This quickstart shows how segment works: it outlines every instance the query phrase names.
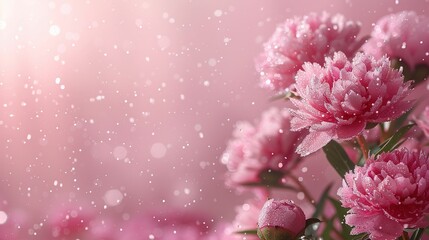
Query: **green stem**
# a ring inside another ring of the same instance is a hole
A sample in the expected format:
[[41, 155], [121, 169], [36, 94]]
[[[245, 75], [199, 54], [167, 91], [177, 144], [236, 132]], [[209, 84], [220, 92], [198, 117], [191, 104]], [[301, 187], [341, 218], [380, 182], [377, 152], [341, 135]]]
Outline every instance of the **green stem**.
[[402, 238], [400, 239], [405, 240], [409, 240], [409, 237], [407, 232], [403, 231]]
[[365, 139], [362, 134], [361, 136], [361, 134], [357, 136], [356, 139], [361, 149], [364, 159], [367, 160], [368, 156], [368, 152], [369, 152], [366, 140]]
[[412, 236], [412, 240], [420, 240], [423, 234], [425, 229], [424, 228], [420, 228], [418, 229], [414, 232]]

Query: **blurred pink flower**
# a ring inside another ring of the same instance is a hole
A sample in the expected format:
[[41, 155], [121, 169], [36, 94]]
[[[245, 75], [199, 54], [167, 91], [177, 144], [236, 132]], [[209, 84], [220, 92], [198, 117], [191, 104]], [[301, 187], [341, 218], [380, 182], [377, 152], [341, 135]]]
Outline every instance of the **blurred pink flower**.
[[222, 239], [227, 240], [225, 239], [232, 240], [239, 240], [243, 239], [250, 240], [259, 240], [258, 235], [238, 234], [236, 232], [251, 230], [256, 230], [258, 227], [257, 223], [259, 214], [264, 204], [264, 200], [258, 199], [253, 199], [248, 201], [242, 205], [237, 207], [236, 210], [237, 214], [231, 226], [226, 228], [224, 236]]
[[89, 207], [85, 207], [81, 206], [69, 204], [65, 206], [58, 206], [51, 209], [51, 214], [49, 214], [49, 225], [50, 235], [55, 238], [74, 237], [84, 233], [89, 227], [90, 222], [94, 219], [95, 215], [93, 211]]
[[428, 156], [423, 152], [410, 151], [403, 149], [381, 154], [377, 159], [369, 158], [363, 167], [356, 166], [354, 172], [350, 172], [345, 175], [345, 179], [342, 186], [338, 191], [343, 206], [350, 209], [346, 218], [346, 223], [354, 227], [351, 234], [369, 233], [372, 240], [392, 240], [401, 235], [404, 228], [428, 227], [429, 223], [427, 219], [429, 212], [429, 178], [428, 170], [429, 164]]
[[205, 217], [198, 214], [183, 211], [177, 209], [173, 209], [166, 212], [160, 213], [160, 211], [152, 213], [147, 213], [132, 218], [125, 225], [122, 232], [118, 235], [117, 240], [142, 239], [178, 240], [199, 239], [203, 239], [208, 236], [211, 229], [210, 221]]
[[294, 153], [295, 145], [302, 134], [289, 131], [290, 127], [290, 115], [286, 109], [281, 110], [272, 108], [263, 113], [261, 121], [255, 127], [247, 122], [240, 122], [237, 124], [233, 134], [234, 138], [229, 143], [222, 157], [222, 161], [227, 167], [229, 171], [226, 182], [229, 186], [234, 187], [250, 183], [259, 183], [262, 179], [261, 174], [269, 171], [273, 172], [278, 171], [282, 172], [288, 169], [287, 164], [298, 159], [298, 155]]
[[409, 11], [406, 11], [388, 15], [379, 20], [372, 31], [370, 40], [362, 47], [364, 51], [379, 58], [386, 55], [392, 58], [401, 58], [413, 69], [417, 64], [422, 63], [429, 65], [429, 17]]
[[273, 35], [268, 42], [264, 44], [264, 51], [256, 61], [256, 67], [260, 75], [261, 86], [272, 90], [279, 91], [284, 90], [294, 83], [295, 75], [304, 62], [313, 62], [322, 64], [326, 56], [330, 56], [337, 51], [342, 51], [351, 58], [364, 41], [356, 38], [360, 30], [360, 23], [346, 20], [344, 16], [339, 14], [333, 15], [324, 12], [321, 14], [311, 13], [303, 17], [297, 17], [286, 20], [283, 24], [279, 25]]
[[390, 61], [384, 57], [378, 60], [366, 54], [358, 53], [350, 63], [345, 54], [337, 51], [332, 58], [327, 58], [324, 68], [318, 64], [305, 63], [302, 70], [297, 73], [296, 88], [300, 99], [291, 99], [292, 103], [296, 106], [297, 110], [291, 110], [293, 117], [291, 121], [291, 131], [297, 131], [308, 128], [310, 132], [298, 147], [296, 152], [304, 156], [316, 151], [333, 139], [338, 140], [347, 140], [361, 133], [368, 122], [378, 123], [392, 120], [400, 116], [411, 107], [412, 102], [404, 99], [410, 94], [410, 82], [404, 83], [402, 73], [390, 67]]
[[423, 132], [428, 139], [429, 137], [429, 106], [427, 106], [421, 114], [420, 117], [415, 119], [416, 122], [418, 126]]
[[258, 220], [258, 235], [260, 235], [261, 239], [272, 240], [266, 236], [276, 236], [273, 232], [279, 232], [283, 236], [287, 236], [287, 239], [296, 239], [299, 233], [303, 232], [306, 226], [306, 218], [304, 213], [301, 208], [294, 204], [293, 202], [285, 200], [276, 201], [273, 199], [269, 199], [271, 200], [266, 201], [260, 213]]

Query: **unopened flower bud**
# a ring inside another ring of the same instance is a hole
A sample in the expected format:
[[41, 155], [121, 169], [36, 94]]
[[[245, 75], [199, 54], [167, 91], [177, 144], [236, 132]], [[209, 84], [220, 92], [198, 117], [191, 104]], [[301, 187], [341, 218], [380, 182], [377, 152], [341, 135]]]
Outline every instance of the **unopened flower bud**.
[[297, 239], [304, 230], [306, 226], [306, 219], [302, 209], [290, 201], [285, 200], [275, 201], [273, 199], [269, 199], [264, 205], [260, 213], [258, 223], [258, 235], [261, 240], [293, 240]]

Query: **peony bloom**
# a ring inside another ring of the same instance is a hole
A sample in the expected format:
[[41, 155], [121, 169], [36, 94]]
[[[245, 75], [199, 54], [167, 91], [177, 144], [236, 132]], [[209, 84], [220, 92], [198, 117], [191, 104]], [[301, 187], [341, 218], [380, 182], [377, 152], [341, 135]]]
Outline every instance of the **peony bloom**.
[[[258, 235], [262, 240], [291, 239], [296, 239], [299, 234], [303, 232], [306, 226], [306, 220], [305, 215], [301, 208], [300, 208], [291, 201], [284, 200], [278, 201], [274, 201], [274, 199], [269, 199], [271, 200], [266, 201], [260, 213], [258, 221]], [[276, 236], [273, 238], [269, 238], [268, 236]]]
[[411, 107], [412, 102], [405, 100], [410, 91], [410, 82], [403, 83], [403, 76], [401, 72], [390, 67], [390, 61], [384, 57], [378, 60], [366, 54], [358, 53], [351, 63], [344, 53], [336, 52], [333, 58], [327, 58], [324, 68], [318, 64], [305, 63], [302, 70], [297, 73], [296, 88], [300, 99], [291, 99], [292, 103], [296, 106], [297, 110], [291, 110], [293, 117], [291, 121], [291, 131], [297, 131], [308, 128], [310, 132], [298, 147], [296, 152], [303, 156], [307, 155], [321, 148], [331, 140], [348, 140], [361, 133], [368, 122], [378, 123], [392, 120], [400, 116]]
[[259, 183], [263, 181], [264, 174], [268, 172], [274, 174], [278, 172], [282, 173], [286, 169], [285, 167], [288, 163], [297, 159], [298, 155], [294, 153], [295, 145], [302, 134], [289, 131], [290, 127], [290, 115], [287, 110], [280, 110], [272, 107], [271, 109], [263, 113], [261, 122], [255, 126], [245, 122], [238, 123], [233, 134], [235, 138], [230, 141], [227, 148], [222, 157], [222, 162], [227, 165], [229, 172], [227, 176], [227, 185], [232, 186], [237, 186], [254, 183]]
[[306, 16], [289, 19], [284, 23], [278, 26], [275, 32], [268, 42], [264, 44], [264, 51], [256, 62], [256, 67], [261, 77], [261, 86], [276, 91], [282, 91], [289, 87], [294, 81], [295, 75], [304, 62], [313, 62], [322, 64], [326, 56], [330, 56], [337, 51], [343, 51], [348, 57], [353, 56], [356, 51], [363, 44], [364, 40], [358, 40], [357, 36], [360, 30], [360, 23], [346, 20], [344, 16], [339, 14], [331, 15], [325, 12], [321, 14], [312, 13]]
[[427, 155], [422, 152], [410, 151], [406, 149], [402, 149], [380, 154], [377, 159], [372, 158], [368, 159], [363, 167], [356, 166], [355, 170], [346, 174], [342, 186], [338, 191], [343, 206], [350, 209], [346, 218], [346, 223], [353, 227], [351, 234], [369, 233], [372, 240], [393, 240], [402, 234], [403, 229], [408, 228], [416, 228], [429, 226], [428, 218], [429, 210], [429, 167], [429, 160]]
[[429, 106], [427, 106], [424, 110], [420, 116], [420, 118], [416, 119], [415, 120], [418, 126], [423, 132], [428, 139], [429, 137]]
[[388, 15], [380, 19], [375, 26], [371, 34], [371, 39], [362, 47], [364, 51], [379, 58], [386, 55], [392, 58], [401, 58], [409, 65], [411, 69], [414, 69], [416, 65], [423, 63], [429, 66], [429, 17], [422, 15], [418, 15], [414, 12], [407, 11]]

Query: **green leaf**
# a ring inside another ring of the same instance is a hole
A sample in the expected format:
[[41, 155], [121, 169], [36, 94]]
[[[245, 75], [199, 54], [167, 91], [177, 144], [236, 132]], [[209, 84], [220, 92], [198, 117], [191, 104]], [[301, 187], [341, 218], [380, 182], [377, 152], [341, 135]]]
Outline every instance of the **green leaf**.
[[247, 230], [239, 231], [235, 232], [236, 234], [251, 235], [257, 235], [257, 229], [251, 229]]
[[328, 198], [330, 190], [331, 190], [333, 184], [332, 183], [328, 185], [323, 192], [315, 208], [316, 208], [314, 214], [313, 212], [312, 218], [316, 218], [320, 216], [323, 211], [325, 204], [327, 198]]
[[342, 207], [340, 202], [337, 200], [331, 197], [329, 197], [329, 200], [332, 204], [336, 210], [336, 215], [340, 222], [342, 227], [342, 234], [345, 239], [348, 239], [350, 235], [351, 227], [345, 223], [345, 216], [347, 213], [347, 209], [346, 209]]
[[410, 114], [414, 111], [415, 108], [414, 107], [410, 109], [410, 110], [406, 112], [398, 118], [392, 121], [391, 122], [389, 127], [389, 131], [390, 135], [389, 135], [390, 137], [393, 133], [393, 132], [398, 130], [405, 122], [408, 118]]
[[371, 129], [377, 126], [379, 124], [377, 123], [368, 122], [365, 127], [365, 129]]
[[416, 230], [411, 237], [410, 240], [420, 240], [423, 234], [425, 229], [424, 228], [420, 228]]
[[322, 239], [332, 239], [331, 235], [329, 234], [332, 232], [333, 226], [333, 219], [329, 219], [329, 220], [325, 222], [325, 227], [322, 233]]
[[323, 150], [329, 162], [338, 173], [342, 178], [348, 171], [355, 169], [354, 168], [354, 163], [352, 162], [343, 148], [340, 144], [333, 140], [331, 140], [328, 144], [323, 147]]
[[310, 218], [306, 220], [306, 227], [307, 227], [314, 224], [319, 223], [322, 221], [317, 218]]
[[311, 226], [313, 225], [322, 222], [319, 219], [315, 218], [310, 218], [306, 220], [306, 227], [303, 233], [299, 234], [305, 236], [310, 238], [308, 239], [312, 239], [309, 237], [313, 236], [317, 236], [314, 234], [316, 234], [318, 227], [319, 226]]
[[251, 182], [247, 183], [242, 183], [241, 186], [248, 187], [258, 187], [275, 188], [289, 190], [296, 192], [300, 192], [299, 190], [292, 186], [285, 184], [277, 183], [273, 184], [269, 184], [262, 182]]
[[350, 240], [365, 240], [369, 239], [369, 234], [364, 233], [360, 233], [362, 234], [357, 235]]
[[375, 153], [375, 157], [376, 156], [382, 153], [391, 151], [398, 147], [400, 145], [398, 144], [401, 139], [415, 124], [414, 123], [405, 126], [401, 128], [391, 137], [383, 143], [379, 146], [381, 146], [379, 150]]

